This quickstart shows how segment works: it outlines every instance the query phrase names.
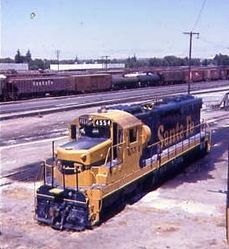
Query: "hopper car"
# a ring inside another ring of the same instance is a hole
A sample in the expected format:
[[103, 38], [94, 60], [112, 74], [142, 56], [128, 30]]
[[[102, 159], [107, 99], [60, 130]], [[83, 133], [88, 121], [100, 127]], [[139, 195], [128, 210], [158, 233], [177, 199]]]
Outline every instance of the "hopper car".
[[43, 76], [39, 76], [21, 77], [19, 76], [6, 78], [4, 82], [2, 82], [1, 87], [3, 93], [4, 93], [1, 97], [2, 100], [15, 100], [24, 98], [45, 96], [48, 95], [63, 95], [80, 93], [89, 92], [103, 91], [111, 89], [111, 74], [89, 74], [87, 75], [65, 75]]
[[120, 105], [110, 108], [102, 108], [97, 112], [80, 116], [72, 121], [69, 128], [70, 137], [68, 142], [54, 149], [53, 144], [53, 162], [41, 162], [44, 174], [44, 180], [42, 184], [36, 191], [35, 202], [35, 217], [38, 222], [60, 230], [66, 229], [80, 231], [86, 228], [90, 228], [101, 223], [109, 210], [112, 210], [117, 203], [124, 203], [138, 191], [146, 186], [156, 186], [164, 180], [176, 174], [194, 160], [203, 156], [210, 151], [211, 135], [205, 123], [200, 121], [200, 112], [202, 104], [202, 100], [189, 95], [182, 95], [173, 97], [168, 97], [154, 103], [150, 103], [130, 105]]

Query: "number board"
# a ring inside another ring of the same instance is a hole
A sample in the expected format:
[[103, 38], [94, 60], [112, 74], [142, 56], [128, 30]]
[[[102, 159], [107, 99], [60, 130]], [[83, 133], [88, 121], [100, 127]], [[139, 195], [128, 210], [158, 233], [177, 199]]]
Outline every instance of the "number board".
[[94, 125], [97, 126], [111, 126], [111, 120], [100, 119], [96, 119], [95, 121], [94, 119]]
[[92, 124], [92, 120], [88, 118], [90, 117], [87, 116], [83, 116], [79, 118], [79, 123], [81, 126], [90, 125]]
[[79, 118], [79, 122], [80, 126], [92, 126], [90, 125], [97, 126], [111, 126], [111, 120], [105, 119], [97, 119], [91, 120], [93, 119], [88, 117], [90, 116], [82, 116]]

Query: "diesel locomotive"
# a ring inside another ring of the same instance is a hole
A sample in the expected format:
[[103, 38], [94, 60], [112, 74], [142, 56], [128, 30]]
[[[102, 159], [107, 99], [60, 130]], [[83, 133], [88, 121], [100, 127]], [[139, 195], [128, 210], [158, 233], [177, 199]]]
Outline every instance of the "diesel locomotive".
[[43, 162], [42, 166], [44, 170], [44, 182], [36, 191], [36, 202], [35, 215], [38, 222], [47, 224], [56, 229], [67, 229], [79, 231], [94, 226], [102, 221], [107, 209], [112, 209], [114, 203], [120, 203], [128, 196], [132, 195], [145, 184], [155, 186], [162, 180], [175, 174], [193, 160], [205, 155], [210, 149], [211, 135], [206, 124], [200, 121], [200, 115], [202, 100], [189, 95], [179, 95], [181, 96], [168, 97], [152, 103], [125, 105], [121, 105], [110, 108], [101, 108], [98, 112], [80, 116], [72, 121], [69, 128], [70, 140], [54, 150], [53, 163]]

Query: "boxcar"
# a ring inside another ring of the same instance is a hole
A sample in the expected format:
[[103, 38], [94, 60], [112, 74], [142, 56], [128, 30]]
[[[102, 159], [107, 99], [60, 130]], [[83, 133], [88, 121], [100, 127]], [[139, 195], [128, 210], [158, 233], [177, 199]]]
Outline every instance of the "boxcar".
[[185, 80], [185, 74], [183, 70], [171, 70], [167, 71], [162, 71], [160, 72], [162, 80], [165, 84], [172, 84], [183, 83]]
[[198, 68], [194, 69], [192, 71], [192, 80], [193, 82], [197, 82], [204, 81], [204, 69]]
[[87, 75], [78, 75], [70, 76], [71, 87], [74, 88], [76, 92], [82, 92], [80, 93], [86, 92], [90, 92], [103, 91], [111, 89], [111, 77], [113, 77], [109, 74], [89, 74]]
[[205, 81], [218, 80], [221, 78], [220, 75], [220, 69], [218, 68], [207, 68], [205, 71]]

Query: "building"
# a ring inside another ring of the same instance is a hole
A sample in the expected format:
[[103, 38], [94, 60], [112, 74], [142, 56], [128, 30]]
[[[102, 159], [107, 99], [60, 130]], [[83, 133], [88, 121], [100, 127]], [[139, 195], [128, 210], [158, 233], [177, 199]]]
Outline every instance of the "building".
[[98, 70], [103, 69], [118, 69], [125, 68], [125, 64], [123, 63], [116, 63], [100, 64], [94, 63], [96, 64], [58, 64], [51, 64], [50, 67], [51, 70], [62, 70], [60, 71], [67, 70], [87, 70], [94, 69]]
[[0, 69], [1, 71], [12, 70], [21, 71], [25, 71], [29, 69], [28, 64], [26, 63], [0, 63]]

